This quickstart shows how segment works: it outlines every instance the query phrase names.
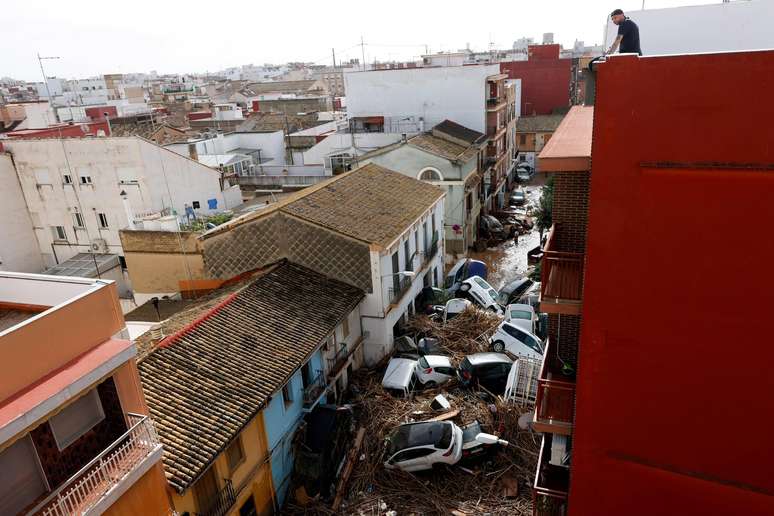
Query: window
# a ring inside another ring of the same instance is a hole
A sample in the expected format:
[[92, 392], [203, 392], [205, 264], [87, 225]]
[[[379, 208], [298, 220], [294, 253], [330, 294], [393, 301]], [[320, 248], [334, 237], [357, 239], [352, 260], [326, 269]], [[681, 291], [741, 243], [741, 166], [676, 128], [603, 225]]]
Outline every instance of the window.
[[54, 239], [54, 240], [67, 241], [67, 237], [64, 226], [52, 226], [52, 231]]
[[49, 424], [60, 451], [70, 445], [104, 419], [104, 413], [100, 399], [96, 389], [92, 389], [90, 392], [69, 405], [49, 420]]
[[283, 399], [285, 406], [292, 404], [293, 400], [291, 385], [291, 382], [289, 382], [283, 386], [282, 393]]
[[413, 448], [415, 449], [406, 450], [397, 454], [397, 455], [393, 457], [392, 462], [401, 462], [421, 458], [434, 453], [434, 450], [430, 448]]
[[410, 252], [410, 243], [408, 239], [404, 242], [404, 252], [405, 266], [405, 270], [409, 271], [413, 270], [411, 257]]
[[64, 184], [71, 184], [73, 183], [72, 178], [72, 176], [68, 174], [64, 174], [63, 176], [63, 180]]
[[92, 184], [92, 180], [90, 176], [86, 175], [82, 175], [81, 174], [80, 179], [81, 184]]
[[192, 201], [192, 205], [193, 209], [200, 209], [200, 202], [198, 201]]
[[241, 436], [237, 436], [237, 438], [230, 444], [226, 450], [226, 455], [229, 469], [232, 473], [245, 459], [244, 451], [241, 439]]
[[239, 516], [257, 516], [257, 511], [254, 498], [251, 494], [248, 498], [240, 508], [239, 511]]
[[520, 154], [519, 157], [519, 162], [523, 163], [526, 162], [526, 155], [522, 154]]
[[85, 226], [83, 216], [81, 213], [77, 212], [73, 213], [75, 227], [78, 228], [82, 228]]
[[512, 310], [511, 309], [510, 314], [511, 319], [515, 319], [532, 320], [532, 313], [528, 311], [522, 310]]
[[418, 174], [418, 179], [424, 181], [443, 181], [443, 177], [438, 170], [434, 168], [429, 167], [420, 171], [419, 176]]
[[349, 336], [350, 332], [349, 324], [349, 320], [348, 316], [343, 320], [342, 324], [343, 338], [345, 339]]
[[0, 514], [17, 514], [48, 490], [40, 467], [38, 458], [32, 441], [28, 434], [4, 450], [0, 454], [0, 469], [3, 473], [3, 482], [0, 482]]
[[526, 145], [526, 136], [525, 134], [521, 134], [520, 136], [519, 134], [519, 139], [520, 145]]
[[98, 222], [100, 227], [103, 228], [108, 228], [109, 226], [107, 217], [105, 213], [98, 213]]
[[308, 387], [311, 383], [313, 379], [312, 377], [311, 364], [307, 361], [302, 368], [302, 384], [304, 388]]

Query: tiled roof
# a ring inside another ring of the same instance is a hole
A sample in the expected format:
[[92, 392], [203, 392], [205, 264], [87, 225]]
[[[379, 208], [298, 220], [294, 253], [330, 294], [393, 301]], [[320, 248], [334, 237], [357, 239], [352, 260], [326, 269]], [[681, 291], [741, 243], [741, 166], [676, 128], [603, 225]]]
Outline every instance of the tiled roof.
[[461, 125], [453, 121], [446, 119], [433, 127], [433, 132], [437, 131], [448, 135], [456, 139], [464, 141], [473, 144], [481, 143], [485, 138], [484, 134]]
[[210, 297], [207, 310], [195, 312], [188, 310], [170, 318], [170, 325], [173, 329], [181, 316], [187, 324], [183, 329], [160, 342], [151, 352], [140, 359], [138, 366], [146, 401], [164, 447], [164, 463], [168, 481], [179, 493], [187, 489], [240, 431], [268, 402], [269, 398], [280, 389], [309, 356], [364, 297], [363, 291], [294, 264], [284, 262], [227, 295]]
[[365, 242], [387, 247], [417, 219], [444, 195], [444, 191], [437, 187], [371, 163], [324, 183], [292, 200], [280, 208], [284, 212]]
[[516, 131], [525, 133], [544, 132], [552, 132], [556, 130], [564, 117], [563, 113], [554, 115], [545, 115], [523, 116], [517, 119]]
[[407, 144], [451, 161], [457, 161], [464, 163], [476, 157], [479, 149], [475, 146], [463, 146], [433, 135], [429, 133], [424, 133], [411, 138]]

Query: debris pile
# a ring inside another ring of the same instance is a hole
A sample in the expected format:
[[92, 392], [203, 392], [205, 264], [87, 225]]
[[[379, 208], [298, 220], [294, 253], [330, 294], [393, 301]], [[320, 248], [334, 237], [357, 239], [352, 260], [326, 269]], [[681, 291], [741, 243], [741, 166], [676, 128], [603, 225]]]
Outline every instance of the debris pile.
[[479, 352], [489, 351], [488, 339], [494, 333], [503, 319], [495, 313], [472, 307], [467, 309], [445, 323], [434, 321], [424, 316], [413, 318], [409, 325], [408, 330], [421, 334], [437, 338], [441, 347], [454, 361], [459, 362], [466, 355]]
[[[358, 424], [365, 428], [365, 435], [351, 471], [343, 502], [334, 512], [330, 505], [318, 503], [304, 507], [287, 507], [289, 513], [306, 514], [392, 515], [453, 514], [460, 516], [479, 514], [504, 515], [527, 515], [532, 513], [531, 488], [535, 473], [540, 444], [540, 434], [519, 427], [519, 419], [531, 410], [478, 392], [461, 388], [455, 380], [434, 389], [417, 392], [408, 398], [394, 398], [381, 387], [381, 369], [368, 371], [360, 370], [350, 380]], [[432, 420], [451, 420], [461, 427], [478, 420], [486, 431], [510, 442], [489, 457], [472, 464], [463, 463], [414, 474], [385, 468], [385, 438], [401, 423]], [[440, 346], [458, 363], [464, 355], [487, 350], [487, 339], [502, 320], [494, 314], [475, 309], [464, 312], [444, 325], [420, 316], [411, 323], [413, 331], [438, 338]], [[451, 404], [448, 408], [434, 409], [431, 403], [439, 393]]]

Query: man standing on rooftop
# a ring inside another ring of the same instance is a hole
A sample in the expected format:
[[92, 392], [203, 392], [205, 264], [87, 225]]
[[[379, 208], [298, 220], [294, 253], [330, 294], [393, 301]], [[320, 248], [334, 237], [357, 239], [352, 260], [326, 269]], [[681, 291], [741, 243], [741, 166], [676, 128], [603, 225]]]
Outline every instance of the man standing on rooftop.
[[611, 14], [611, 18], [614, 24], [618, 26], [618, 32], [615, 40], [606, 54], [612, 54], [620, 47], [620, 53], [635, 53], [641, 56], [642, 52], [640, 46], [639, 29], [636, 23], [624, 15], [624, 12], [620, 9], [616, 9]]

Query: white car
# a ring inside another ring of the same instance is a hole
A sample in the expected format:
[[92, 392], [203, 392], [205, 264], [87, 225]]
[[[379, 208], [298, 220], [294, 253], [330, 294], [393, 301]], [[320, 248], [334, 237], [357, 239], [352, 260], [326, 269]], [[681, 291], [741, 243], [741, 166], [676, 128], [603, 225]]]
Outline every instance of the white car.
[[533, 307], [527, 304], [511, 304], [506, 307], [505, 314], [505, 320], [510, 322], [533, 334], [536, 334], [537, 320], [537, 316]]
[[499, 294], [492, 286], [479, 276], [473, 276], [462, 283], [459, 290], [471, 297], [474, 301], [482, 307], [503, 316], [503, 308], [496, 302]]
[[463, 438], [463, 431], [456, 425], [448, 420], [439, 422], [424, 422], [401, 424], [388, 438], [387, 460], [384, 464], [387, 469], [399, 469], [410, 472], [432, 469], [434, 464], [456, 464], [462, 456]]
[[416, 363], [415, 368], [415, 374], [418, 382], [427, 388], [432, 388], [449, 380], [456, 375], [456, 368], [453, 367], [449, 358], [445, 356], [435, 355], [426, 355], [419, 358]]
[[543, 343], [536, 335], [521, 328], [511, 321], [503, 321], [489, 340], [491, 349], [496, 352], [500, 352], [507, 351], [516, 356], [521, 356], [540, 359], [543, 355], [544, 351]]
[[383, 388], [394, 395], [402, 397], [407, 397], [414, 388], [415, 381], [415, 372], [417, 360], [406, 358], [392, 358], [388, 364], [382, 382]]

